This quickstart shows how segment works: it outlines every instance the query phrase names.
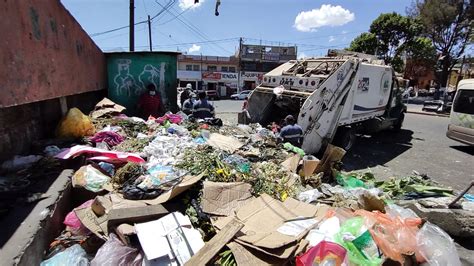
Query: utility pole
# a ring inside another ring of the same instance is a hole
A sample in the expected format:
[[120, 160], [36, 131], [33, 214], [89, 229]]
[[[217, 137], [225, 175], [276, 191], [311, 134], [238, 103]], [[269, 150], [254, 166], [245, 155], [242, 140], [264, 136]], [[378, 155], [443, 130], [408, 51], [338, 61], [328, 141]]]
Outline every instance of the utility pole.
[[237, 92], [238, 93], [240, 93], [240, 88], [241, 76], [242, 72], [241, 69], [241, 65], [242, 47], [243, 41], [242, 37], [240, 37], [239, 44], [238, 61], [238, 70], [237, 68], [238, 74]]
[[148, 15], [148, 30], [149, 40], [149, 44], [150, 52], [152, 52], [152, 41], [151, 28], [151, 24], [150, 15]]
[[132, 53], [135, 49], [134, 44], [134, 0], [130, 0], [130, 5], [129, 10], [130, 16], [129, 14], [130, 21], [129, 23], [130, 25], [129, 30], [130, 28], [129, 37], [129, 48]]

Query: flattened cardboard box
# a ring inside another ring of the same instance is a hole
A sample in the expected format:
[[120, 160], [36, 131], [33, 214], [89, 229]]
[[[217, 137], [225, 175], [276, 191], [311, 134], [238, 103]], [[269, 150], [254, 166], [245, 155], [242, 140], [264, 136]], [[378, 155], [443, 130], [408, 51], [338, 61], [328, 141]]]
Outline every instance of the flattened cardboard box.
[[[258, 249], [281, 258], [286, 258], [295, 252], [297, 247], [296, 242], [302, 239], [305, 234], [322, 220], [330, 207], [326, 205], [315, 205], [309, 204], [290, 198], [283, 202], [277, 200], [266, 194], [264, 194], [237, 210], [236, 217], [245, 224], [241, 231], [244, 235], [237, 237], [237, 242], [249, 246], [253, 246]], [[289, 230], [282, 230], [291, 227], [293, 221], [314, 221], [305, 227], [294, 231], [295, 235], [281, 233]], [[274, 254], [272, 250], [278, 253]]]
[[234, 215], [234, 211], [242, 206], [243, 206], [253, 199], [251, 192], [251, 185], [243, 182], [234, 182], [230, 183], [218, 182], [205, 181], [203, 187], [202, 208], [205, 213], [227, 216]]

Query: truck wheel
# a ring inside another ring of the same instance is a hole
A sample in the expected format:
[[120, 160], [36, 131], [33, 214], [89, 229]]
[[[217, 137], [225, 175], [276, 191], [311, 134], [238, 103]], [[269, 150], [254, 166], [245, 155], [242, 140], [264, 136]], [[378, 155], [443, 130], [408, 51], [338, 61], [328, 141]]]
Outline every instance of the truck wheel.
[[356, 137], [355, 132], [352, 128], [344, 127], [343, 128], [339, 128], [336, 134], [334, 144], [342, 148], [347, 151], [351, 149], [354, 144], [356, 140]]
[[402, 126], [403, 126], [404, 118], [405, 116], [403, 112], [401, 113], [400, 113], [399, 117], [393, 127], [394, 130], [397, 131], [401, 130]]

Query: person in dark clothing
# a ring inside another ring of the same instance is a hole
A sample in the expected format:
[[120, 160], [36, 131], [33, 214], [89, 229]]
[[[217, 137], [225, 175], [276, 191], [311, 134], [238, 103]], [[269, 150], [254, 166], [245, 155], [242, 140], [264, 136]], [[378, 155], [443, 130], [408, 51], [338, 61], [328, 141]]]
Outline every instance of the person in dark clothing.
[[150, 83], [147, 87], [147, 92], [141, 95], [141, 96], [138, 102], [138, 107], [140, 114], [142, 118], [146, 119], [150, 116], [157, 117], [159, 117], [162, 111], [163, 107], [160, 96], [157, 94], [155, 85]]
[[182, 111], [187, 115], [188, 115], [192, 114], [193, 110], [193, 107], [196, 100], [195, 101], [195, 96], [193, 93], [182, 105]]
[[214, 117], [214, 108], [207, 100], [206, 93], [204, 92], [200, 92], [199, 95], [199, 99], [195, 104], [194, 102], [193, 110], [193, 114], [194, 118], [201, 119], [210, 118]]
[[192, 86], [189, 82], [186, 86], [185, 90], [181, 93], [180, 98], [181, 108], [183, 108], [184, 102], [191, 97], [192, 91], [191, 93], [192, 87]]
[[301, 147], [303, 140], [303, 132], [302, 128], [298, 125], [297, 125], [295, 120], [293, 116], [292, 115], [288, 115], [285, 119], [286, 124], [287, 125], [282, 128], [280, 132], [280, 136], [283, 140], [284, 142], [288, 142], [295, 146], [300, 147]]

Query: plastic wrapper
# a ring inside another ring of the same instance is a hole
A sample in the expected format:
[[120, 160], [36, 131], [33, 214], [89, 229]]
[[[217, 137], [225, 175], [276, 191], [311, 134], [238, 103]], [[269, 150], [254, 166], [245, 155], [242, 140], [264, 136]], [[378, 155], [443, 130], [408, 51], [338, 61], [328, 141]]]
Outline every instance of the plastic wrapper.
[[138, 250], [127, 246], [122, 243], [115, 234], [110, 234], [109, 239], [102, 246], [97, 252], [94, 258], [91, 262], [91, 266], [112, 266], [121, 265], [134, 266], [138, 266], [142, 265], [142, 256]]
[[314, 202], [315, 201], [320, 197], [324, 196], [324, 194], [323, 194], [316, 189], [312, 189], [312, 190], [305, 191], [300, 193], [298, 196], [298, 200], [308, 203]]
[[99, 162], [98, 164], [101, 169], [102, 169], [110, 175], [108, 176], [114, 176], [115, 172], [115, 166], [112, 164], [104, 162]]
[[341, 246], [335, 243], [330, 242], [326, 241], [322, 241], [317, 245], [311, 248], [304, 254], [296, 257], [296, 265], [299, 266], [337, 265], [341, 265], [346, 262], [346, 257], [347, 251]]
[[430, 223], [426, 222], [418, 232], [416, 236], [416, 242], [418, 247], [421, 254], [431, 266], [460, 266], [461, 264], [458, 253], [453, 241], [447, 233], [437, 226]]
[[89, 263], [86, 252], [84, 250], [78, 243], [72, 246], [59, 253], [47, 260], [41, 262], [40, 266], [68, 266], [72, 265], [77, 266], [88, 266]]
[[411, 254], [415, 253], [418, 262], [423, 262], [424, 260], [420, 253], [419, 254], [415, 239], [418, 231], [418, 227], [422, 221], [418, 218], [408, 218], [404, 219], [400, 217], [393, 218], [389, 215], [378, 212], [379, 211], [370, 212], [363, 210], [357, 210], [354, 214], [364, 217], [366, 226], [368, 227], [371, 235], [377, 245], [383, 253], [386, 256], [403, 264], [404, 262], [403, 254]]
[[56, 130], [56, 135], [61, 138], [78, 138], [86, 136], [90, 136], [94, 134], [95, 129], [90, 119], [85, 115], [77, 108], [71, 108], [67, 113], [65, 117], [61, 120]]
[[347, 249], [349, 261], [353, 264], [358, 265], [380, 265], [382, 261], [378, 252], [377, 246], [371, 236], [371, 235], [364, 224], [364, 219], [361, 217], [355, 217], [347, 220], [342, 224], [339, 232], [335, 236], [335, 241]]
[[419, 218], [419, 217], [415, 212], [410, 209], [406, 208], [404, 208], [395, 204], [388, 204], [385, 208], [387, 214], [393, 218], [400, 217], [404, 219], [409, 218]]
[[87, 166], [83, 166], [73, 175], [72, 180], [73, 187], [82, 187], [93, 192], [98, 192], [102, 190], [104, 185], [109, 182], [110, 178], [102, 173], [97, 169], [90, 165], [85, 165]]
[[63, 222], [67, 227], [68, 231], [69, 231], [76, 235], [86, 235], [90, 232], [81, 222], [75, 213], [75, 209], [89, 207], [93, 204], [94, 200], [93, 199], [85, 202], [73, 210], [67, 214]]
[[241, 156], [237, 155], [231, 155], [227, 157], [226, 157], [223, 161], [228, 164], [236, 168], [237, 168], [237, 170], [243, 173], [249, 173], [250, 171], [251, 166], [249, 161]]

